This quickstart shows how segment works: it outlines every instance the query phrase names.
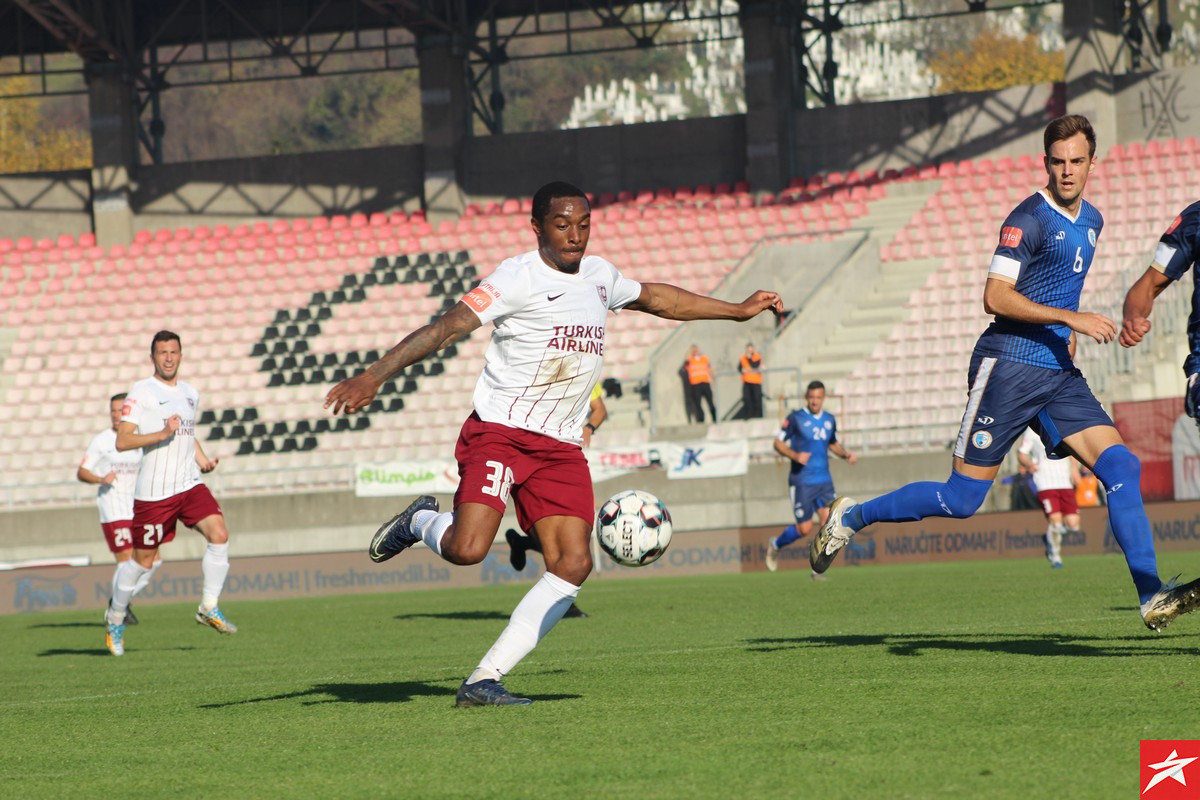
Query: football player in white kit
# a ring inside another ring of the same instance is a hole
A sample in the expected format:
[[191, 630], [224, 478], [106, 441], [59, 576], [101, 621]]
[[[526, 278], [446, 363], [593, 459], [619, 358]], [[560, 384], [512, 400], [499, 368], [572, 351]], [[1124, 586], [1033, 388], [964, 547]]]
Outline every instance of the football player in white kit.
[[1040, 437], [1030, 428], [1024, 434], [1018, 452], [1018, 461], [1032, 472], [1040, 503], [1049, 524], [1045, 537], [1047, 558], [1053, 568], [1063, 569], [1061, 550], [1063, 534], [1069, 532], [1073, 534], [1079, 531], [1080, 519], [1075, 493], [1075, 488], [1080, 476], [1078, 464], [1073, 457], [1050, 459]]
[[[448, 562], [464, 565], [481, 563], [492, 544], [511, 495], [521, 529], [535, 531], [542, 545], [546, 571], [515, 609], [506, 628], [457, 692], [456, 706], [527, 705], [531, 700], [509, 694], [500, 681], [552, 629], [572, 603], [592, 568], [589, 539], [594, 513], [591, 477], [581, 446], [591, 391], [601, 372], [607, 312], [630, 308], [674, 320], [724, 319], [744, 322], [769, 309], [779, 314], [784, 309], [778, 293], [759, 290], [739, 304], [694, 294], [672, 285], [630, 281], [605, 259], [586, 255], [591, 209], [584, 193], [570, 184], [555, 182], [542, 187], [533, 197], [531, 225], [538, 248], [507, 259], [449, 311], [412, 333], [363, 372], [336, 385], [327, 395], [324, 407], [349, 414], [368, 407], [382, 384], [401, 370], [456, 341], [490, 321], [495, 327], [473, 398], [474, 411], [463, 425], [456, 449], [460, 479], [452, 512], [439, 513], [437, 499], [424, 495], [378, 530], [368, 549], [373, 561], [382, 562], [421, 540]], [[688, 243], [680, 241], [680, 258]]]
[[[142, 455], [140, 449], [121, 452], [116, 449], [116, 434], [126, 393], [111, 396], [109, 403], [111, 426], [93, 437], [88, 446], [84, 458], [77, 471], [77, 480], [97, 486], [97, 503], [102, 531], [108, 547], [116, 559], [117, 568], [131, 556], [133, 544], [131, 529], [132, 524], [134, 487]], [[151, 570], [143, 575], [132, 591], [135, 595], [149, 583], [161, 560], [156, 560]], [[138, 621], [129, 606], [125, 621], [127, 625], [136, 625]], [[114, 587], [117, 574], [114, 570]]]
[[216, 469], [217, 459], [209, 459], [195, 436], [195, 422], [199, 412], [199, 392], [189, 384], [177, 378], [182, 355], [179, 335], [165, 330], [155, 334], [150, 348], [155, 375], [136, 383], [126, 397], [116, 437], [117, 450], [143, 449], [143, 457], [135, 485], [133, 516], [133, 557], [119, 566], [107, 618], [106, 644], [113, 655], [122, 655], [126, 610], [134, 588], [142, 576], [153, 567], [160, 545], [173, 540], [178, 521], [199, 531], [208, 542], [201, 564], [203, 580], [201, 601], [195, 620], [225, 634], [235, 633], [238, 628], [226, 619], [217, 604], [229, 569], [228, 533], [220, 506], [199, 476]]

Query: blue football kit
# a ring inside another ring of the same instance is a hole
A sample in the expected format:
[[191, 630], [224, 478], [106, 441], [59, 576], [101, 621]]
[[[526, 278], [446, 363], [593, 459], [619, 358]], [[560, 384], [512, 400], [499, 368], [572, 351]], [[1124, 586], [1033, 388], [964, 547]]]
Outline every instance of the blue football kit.
[[[797, 525], [807, 523], [819, 510], [833, 501], [835, 493], [829, 468], [829, 446], [837, 441], [836, 419], [832, 414], [824, 410], [814, 415], [806, 407], [789, 414], [778, 434], [778, 439], [786, 443], [794, 452], [810, 454], [806, 464], [791, 461], [789, 476], [789, 492]], [[774, 541], [776, 548], [784, 547], [801, 537], [796, 525], [789, 525]]]
[[[1154, 254], [1151, 267], [1160, 271], [1173, 281], [1180, 280], [1200, 258], [1200, 201], [1191, 204], [1178, 214], [1160, 239]], [[1189, 353], [1182, 368], [1188, 377], [1188, 387], [1185, 403], [1188, 415], [1194, 418], [1200, 418], [1200, 380], [1196, 377], [1200, 370], [1200, 285], [1193, 274], [1192, 302], [1187, 327]]]
[[[968, 371], [968, 401], [953, 454], [968, 465], [997, 467], [1027, 425], [1041, 436], [1049, 454], [1064, 456], [1063, 439], [1092, 427], [1114, 425], [1069, 357], [1069, 326], [1026, 323], [997, 316], [976, 342]], [[1040, 191], [1019, 204], [1005, 219], [989, 269], [989, 277], [1013, 283], [1015, 290], [1037, 304], [1077, 312], [1084, 280], [1092, 263], [1104, 220], [1098, 210], [1083, 199], [1074, 218], [1054, 202], [1045, 191]], [[1140, 493], [1140, 462], [1123, 443], [1107, 447], [1091, 466], [1098, 479], [1105, 485], [1111, 529], [1124, 554], [1141, 603], [1147, 603], [1163, 585], [1158, 576], [1152, 536]], [[876, 522], [916, 521], [928, 517], [971, 517], [984, 502], [993, 482], [954, 471], [946, 482], [915, 482], [880, 497], [847, 508], [842, 523], [854, 532]]]
[[[1113, 425], [1111, 419], [1095, 398], [1081, 372], [1073, 365], [1069, 353], [1070, 329], [1064, 325], [1039, 325], [997, 317], [978, 339], [968, 371], [969, 399], [953, 453], [972, 465], [997, 466], [1028, 425], [1043, 438], [1048, 454], [1060, 456], [1062, 439], [1094, 425]], [[1039, 192], [1018, 205], [1003, 223], [998, 244], [989, 269], [989, 277], [1015, 281], [1014, 288], [1032, 302], [1077, 312], [1084, 280], [1092, 263], [1103, 220], [1096, 208], [1084, 200], [1074, 219]]]

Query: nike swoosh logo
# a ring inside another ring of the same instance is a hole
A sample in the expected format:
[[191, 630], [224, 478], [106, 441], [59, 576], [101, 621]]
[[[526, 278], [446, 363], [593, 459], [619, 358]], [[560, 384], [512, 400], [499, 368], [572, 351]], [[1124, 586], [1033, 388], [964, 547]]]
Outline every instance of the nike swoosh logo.
[[547, 300], [549, 301], [553, 301], [559, 298], [565, 294], [565, 292], [557, 295], [547, 295]]
[[167, 404], [171, 401], [159, 401], [159, 403], [160, 405]]

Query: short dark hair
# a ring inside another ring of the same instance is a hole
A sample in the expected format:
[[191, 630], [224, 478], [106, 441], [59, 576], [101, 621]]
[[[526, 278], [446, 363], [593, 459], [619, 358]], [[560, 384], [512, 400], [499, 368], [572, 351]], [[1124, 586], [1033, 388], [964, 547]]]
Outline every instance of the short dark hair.
[[806, 394], [812, 391], [819, 389], [825, 391], [826, 388], [822, 381], [814, 380], [809, 383], [806, 388]]
[[1056, 142], [1068, 139], [1080, 133], [1084, 134], [1089, 146], [1089, 156], [1094, 156], [1096, 149], [1096, 136], [1090, 121], [1084, 116], [1075, 114], [1058, 117], [1049, 123], [1044, 132], [1044, 151], [1047, 156], [1052, 145]]
[[539, 224], [543, 223], [550, 209], [551, 200], [558, 198], [573, 198], [577, 197], [587, 199], [585, 193], [574, 185], [561, 181], [554, 181], [541, 186], [533, 196], [531, 215]]
[[179, 342], [181, 347], [181, 340], [178, 334], [167, 330], [159, 330], [154, 336], [152, 340], [150, 354], [154, 354], [157, 343], [161, 342], [172, 341]]
[[110, 404], [115, 401], [123, 401], [127, 397], [127, 393], [119, 393], [114, 395], [110, 399]]

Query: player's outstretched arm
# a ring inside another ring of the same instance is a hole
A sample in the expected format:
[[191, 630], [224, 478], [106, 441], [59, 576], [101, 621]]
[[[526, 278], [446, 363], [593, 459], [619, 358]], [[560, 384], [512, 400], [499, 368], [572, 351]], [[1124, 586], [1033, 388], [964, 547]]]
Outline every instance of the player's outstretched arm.
[[1016, 321], [1043, 325], [1064, 324], [1077, 333], [1087, 336], [1102, 344], [1111, 342], [1117, 337], [1117, 327], [1113, 321], [1103, 315], [1089, 312], [1077, 312], [1039, 304], [1029, 299], [1016, 290], [1015, 285], [1004, 280], [989, 277], [985, 285], [984, 306], [986, 313]]
[[783, 311], [783, 303], [778, 293], [761, 290], [756, 291], [744, 301], [736, 304], [697, 294], [672, 285], [659, 283], [643, 283], [640, 295], [628, 308], [652, 314], [667, 319], [685, 321], [706, 319], [721, 320], [746, 321], [769, 309], [779, 316]]
[[465, 337], [480, 326], [479, 318], [461, 301], [448, 311], [410, 334], [364, 371], [335, 385], [326, 396], [323, 408], [333, 408], [333, 413], [353, 413], [369, 405], [383, 383], [405, 368]]
[[1137, 345], [1151, 329], [1150, 315], [1156, 298], [1172, 281], [1166, 274], [1151, 266], [1130, 288], [1124, 301], [1123, 312], [1123, 321], [1119, 339], [1121, 345], [1128, 348]]

